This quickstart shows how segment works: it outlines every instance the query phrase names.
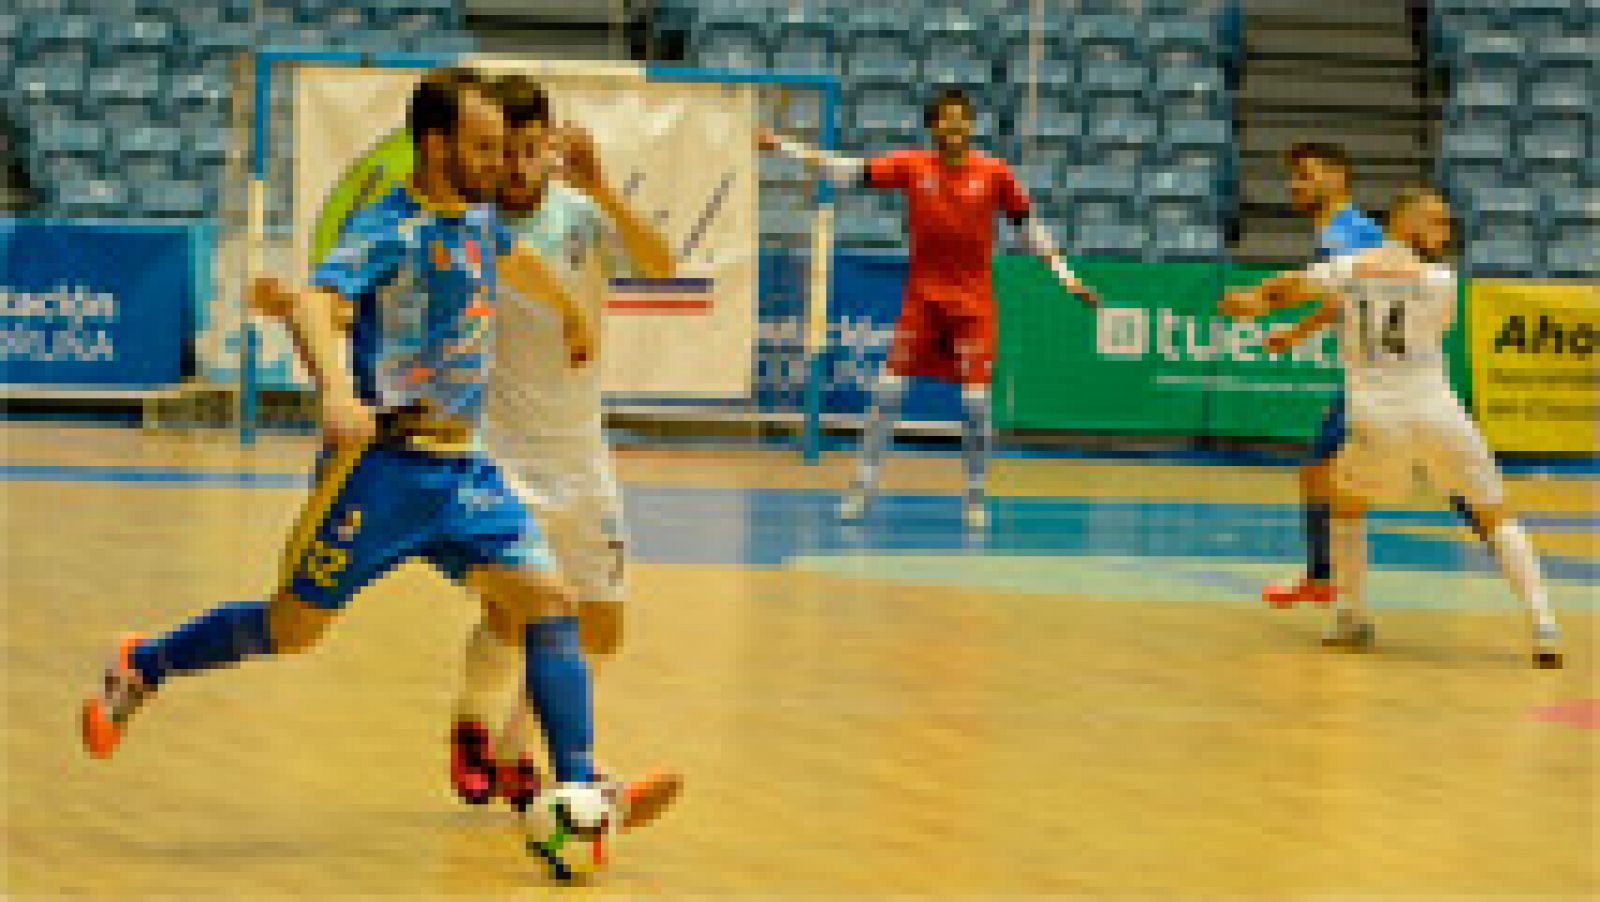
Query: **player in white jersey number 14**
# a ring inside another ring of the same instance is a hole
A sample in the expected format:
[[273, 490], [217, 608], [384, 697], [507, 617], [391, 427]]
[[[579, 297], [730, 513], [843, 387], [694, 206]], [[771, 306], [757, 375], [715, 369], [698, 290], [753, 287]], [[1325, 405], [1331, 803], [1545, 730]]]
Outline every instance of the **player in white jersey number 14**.
[[[557, 564], [578, 597], [581, 641], [591, 663], [614, 652], [621, 638], [624, 552], [620, 498], [602, 429], [600, 366], [571, 369], [554, 354], [562, 342], [561, 324], [522, 298], [503, 298], [496, 333], [495, 365], [486, 402], [484, 441], [503, 461], [512, 481], [533, 501]], [[516, 242], [541, 257], [595, 324], [600, 322], [610, 275], [625, 261], [630, 271], [652, 278], [672, 277], [675, 263], [664, 237], [626, 204], [603, 175], [593, 139], [573, 125], [553, 122], [548, 98], [532, 79], [515, 74], [502, 77], [495, 86], [510, 125], [506, 174], [498, 204]], [[540, 773], [532, 758], [531, 714], [512, 692], [524, 663], [520, 650], [504, 645], [487, 623], [480, 623], [467, 641], [463, 683], [452, 732], [451, 780], [462, 799], [479, 804], [497, 796], [522, 809], [540, 792]], [[624, 829], [651, 817], [673, 793], [657, 785], [646, 799], [631, 799]]]
[[1531, 616], [1536, 667], [1561, 667], [1560, 638], [1535, 556], [1523, 527], [1506, 508], [1501, 477], [1485, 440], [1450, 387], [1442, 344], [1455, 316], [1459, 286], [1453, 269], [1438, 261], [1452, 239], [1451, 211], [1441, 193], [1421, 186], [1402, 193], [1389, 214], [1386, 245], [1367, 252], [1326, 261], [1305, 270], [1271, 279], [1254, 289], [1228, 295], [1222, 311], [1231, 316], [1253, 317], [1318, 298], [1320, 307], [1309, 319], [1268, 339], [1267, 349], [1281, 352], [1328, 324], [1339, 325], [1351, 435], [1334, 460], [1333, 576], [1340, 603], [1323, 643], [1335, 647], [1366, 648], [1373, 644], [1374, 631], [1363, 601], [1366, 548], [1364, 517], [1367, 506], [1407, 495], [1419, 470], [1434, 489], [1466, 499], [1476, 516], [1474, 526], [1492, 549], [1500, 569]]

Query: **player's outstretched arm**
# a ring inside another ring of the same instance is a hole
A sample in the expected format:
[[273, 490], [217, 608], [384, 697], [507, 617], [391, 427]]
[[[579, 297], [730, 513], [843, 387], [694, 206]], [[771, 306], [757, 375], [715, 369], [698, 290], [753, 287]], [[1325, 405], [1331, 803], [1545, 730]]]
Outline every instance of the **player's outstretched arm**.
[[671, 249], [664, 235], [628, 204], [604, 175], [592, 136], [574, 125], [569, 124], [564, 127], [563, 142], [566, 180], [575, 188], [589, 196], [616, 227], [622, 246], [634, 270], [647, 278], [672, 278], [677, 270]]
[[1090, 306], [1098, 306], [1100, 299], [1096, 292], [1081, 281], [1060, 253], [1048, 229], [1031, 217], [1025, 217], [1017, 223], [1023, 238], [1023, 242], [1030, 252], [1048, 265], [1064, 289]]
[[581, 366], [591, 361], [596, 345], [592, 324], [587, 313], [537, 255], [520, 247], [513, 247], [499, 261], [499, 276], [504, 288], [523, 298], [545, 302], [561, 314], [571, 363], [575, 366]]
[[1220, 312], [1225, 316], [1248, 319], [1264, 316], [1278, 310], [1296, 306], [1319, 299], [1322, 295], [1320, 291], [1303, 273], [1293, 272], [1270, 278], [1249, 289], [1244, 289], [1228, 292], [1219, 306]]
[[1311, 336], [1336, 323], [1339, 317], [1337, 309], [1325, 299], [1311, 315], [1287, 327], [1274, 332], [1267, 337], [1263, 343], [1264, 349], [1270, 353], [1283, 353], [1299, 345]]
[[371, 440], [375, 432], [375, 423], [372, 413], [357, 395], [348, 356], [348, 344], [344, 324], [350, 305], [342, 296], [325, 288], [289, 289], [275, 276], [257, 278], [250, 286], [248, 304], [261, 313], [278, 318], [287, 326], [297, 351], [312, 377], [323, 407], [323, 425], [330, 439], [338, 444], [363, 444]]
[[868, 165], [864, 159], [816, 149], [805, 144], [785, 138], [772, 130], [763, 128], [758, 130], [756, 136], [757, 149], [766, 152], [774, 152], [790, 158], [799, 160], [814, 171], [819, 172], [841, 188], [864, 182]]

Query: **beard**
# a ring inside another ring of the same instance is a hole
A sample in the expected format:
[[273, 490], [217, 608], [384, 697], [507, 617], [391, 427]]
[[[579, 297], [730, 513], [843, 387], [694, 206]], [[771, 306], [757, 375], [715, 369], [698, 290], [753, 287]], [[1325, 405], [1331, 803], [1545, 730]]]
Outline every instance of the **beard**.
[[460, 153], [452, 147], [445, 162], [446, 174], [455, 190], [469, 203], [477, 204], [486, 203], [492, 200], [495, 192], [488, 175], [472, 173], [465, 164]]

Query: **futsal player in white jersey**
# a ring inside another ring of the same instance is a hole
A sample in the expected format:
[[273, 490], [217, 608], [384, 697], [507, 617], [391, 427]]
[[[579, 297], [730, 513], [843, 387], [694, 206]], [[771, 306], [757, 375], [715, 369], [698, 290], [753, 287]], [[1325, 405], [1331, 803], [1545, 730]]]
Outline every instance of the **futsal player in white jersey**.
[[1334, 459], [1333, 575], [1340, 602], [1323, 644], [1363, 649], [1372, 646], [1375, 634], [1362, 596], [1367, 554], [1363, 516], [1369, 504], [1405, 499], [1418, 472], [1437, 490], [1466, 500], [1503, 573], [1531, 616], [1536, 667], [1561, 667], [1560, 631], [1551, 611], [1537, 560], [1524, 529], [1505, 507], [1502, 479], [1487, 444], [1449, 384], [1442, 344], [1456, 314], [1458, 277], [1440, 258], [1452, 240], [1451, 212], [1443, 196], [1429, 187], [1404, 191], [1390, 212], [1384, 246], [1328, 261], [1229, 296], [1223, 312], [1252, 317], [1319, 297], [1319, 309], [1306, 321], [1269, 338], [1267, 349], [1282, 352], [1330, 322], [1339, 325], [1350, 427], [1349, 438]]
[[[502, 305], [495, 369], [490, 378], [484, 440], [535, 506], [558, 566], [578, 595], [581, 639], [590, 658], [612, 654], [621, 639], [624, 549], [620, 497], [608, 447], [603, 436], [599, 366], [576, 369], [562, 365], [560, 323], [531, 305]], [[546, 95], [532, 79], [513, 73], [494, 85], [509, 124], [508, 167], [498, 205], [515, 241], [540, 256], [596, 324], [600, 321], [609, 277], [622, 267], [645, 277], [668, 278], [675, 272], [672, 254], [663, 236], [623, 200], [603, 175], [592, 139], [578, 128], [553, 124]], [[522, 650], [503, 644], [486, 621], [476, 626], [467, 644], [463, 685], [452, 732], [452, 782], [462, 799], [479, 804], [497, 795], [520, 807], [537, 795], [541, 776], [529, 753], [536, 742], [527, 708], [514, 693], [523, 664]]]

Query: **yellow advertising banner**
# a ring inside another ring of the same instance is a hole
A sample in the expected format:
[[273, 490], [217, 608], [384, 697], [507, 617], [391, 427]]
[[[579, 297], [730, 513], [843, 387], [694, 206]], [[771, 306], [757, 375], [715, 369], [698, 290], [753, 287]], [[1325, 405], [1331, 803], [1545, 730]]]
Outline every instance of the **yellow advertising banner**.
[[1600, 380], [1594, 355], [1600, 327], [1600, 284], [1546, 284], [1504, 281], [1474, 281], [1469, 296], [1469, 334], [1474, 406], [1477, 418], [1494, 450], [1522, 454], [1565, 454], [1595, 455], [1600, 452]]

